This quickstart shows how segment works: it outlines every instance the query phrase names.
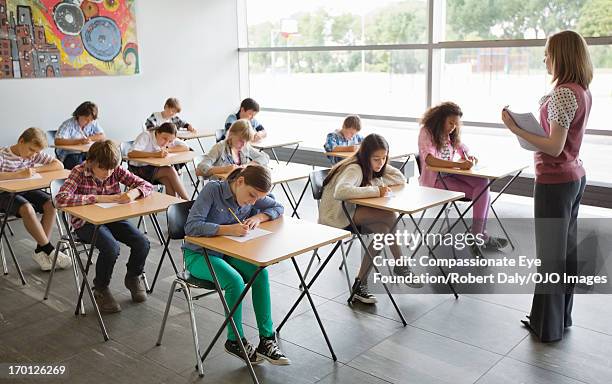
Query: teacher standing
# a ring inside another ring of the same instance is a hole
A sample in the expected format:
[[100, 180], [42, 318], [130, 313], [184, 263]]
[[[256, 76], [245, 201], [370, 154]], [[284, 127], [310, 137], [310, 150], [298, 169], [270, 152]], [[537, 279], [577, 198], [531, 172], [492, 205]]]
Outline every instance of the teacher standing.
[[[545, 48], [545, 62], [548, 73], [552, 76], [553, 90], [540, 100], [540, 123], [549, 136], [543, 137], [535, 135], [519, 128], [506, 111], [502, 111], [502, 121], [513, 133], [534, 145], [539, 150], [534, 154], [535, 172], [534, 206], [536, 245], [536, 256], [542, 263], [537, 271], [541, 273], [577, 274], [577, 215], [586, 184], [585, 172], [579, 154], [591, 107], [592, 98], [588, 87], [594, 75], [586, 41], [577, 33], [569, 30], [556, 33], [548, 38]], [[543, 342], [559, 341], [563, 338], [564, 329], [572, 325], [573, 285], [560, 284], [556, 286], [536, 284], [530, 315], [522, 322]]]

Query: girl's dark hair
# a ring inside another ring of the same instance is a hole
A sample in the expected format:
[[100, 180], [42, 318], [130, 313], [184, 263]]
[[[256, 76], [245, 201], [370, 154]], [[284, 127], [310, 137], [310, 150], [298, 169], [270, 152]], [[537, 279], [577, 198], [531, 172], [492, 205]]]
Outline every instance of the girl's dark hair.
[[[376, 134], [369, 134], [362, 142], [359, 149], [356, 154], [334, 166], [325, 179], [323, 183], [324, 188], [336, 175], [340, 173], [349, 165], [354, 164], [358, 164], [362, 171], [362, 181], [360, 187], [371, 185], [372, 179], [380, 177], [384, 175], [388, 161], [389, 146], [387, 141], [383, 136]], [[372, 168], [370, 159], [375, 151], [381, 150], [383, 149], [386, 151], [387, 157], [383, 166], [379, 172], [374, 172]]]
[[231, 172], [226, 179], [228, 183], [232, 183], [240, 177], [244, 177], [245, 183], [259, 191], [267, 193], [272, 189], [272, 183], [271, 174], [267, 168], [259, 165], [249, 165], [244, 168], [238, 168]]
[[79, 105], [75, 110], [72, 115], [74, 118], [78, 118], [80, 116], [88, 117], [90, 116], [95, 120], [97, 119], [98, 115], [98, 110], [97, 106], [93, 102], [87, 101]]
[[[420, 122], [429, 132], [438, 150], [441, 150], [446, 140], [444, 133], [444, 126], [447, 118], [451, 116], [457, 116], [462, 117], [463, 113], [458, 105], [452, 102], [444, 102], [427, 110], [421, 119]], [[457, 126], [453, 132], [449, 135], [451, 144], [456, 149], [460, 143], [460, 126]]]
[[155, 132], [158, 133], [168, 133], [173, 135], [176, 136], [177, 132], [177, 128], [175, 124], [170, 122], [166, 122], [155, 128]]

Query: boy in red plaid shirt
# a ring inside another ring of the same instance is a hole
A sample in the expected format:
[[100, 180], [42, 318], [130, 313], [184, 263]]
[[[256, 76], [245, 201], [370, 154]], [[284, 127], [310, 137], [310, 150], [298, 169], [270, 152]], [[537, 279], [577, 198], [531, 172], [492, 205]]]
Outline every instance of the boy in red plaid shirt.
[[[116, 145], [110, 140], [93, 143], [88, 152], [87, 161], [73, 168], [70, 175], [56, 197], [56, 205], [61, 207], [85, 205], [97, 203], [128, 203], [138, 198], [150, 195], [153, 189], [151, 184], [120, 167], [121, 155]], [[133, 225], [126, 220], [114, 222], [99, 226], [95, 247], [99, 250], [94, 281], [94, 296], [101, 311], [107, 313], [119, 312], [121, 308], [110, 292], [109, 285], [115, 263], [120, 253], [119, 241], [130, 247], [130, 252], [124, 284], [130, 290], [133, 302], [142, 302], [146, 300], [146, 293], [141, 278], [150, 247], [148, 239]], [[75, 217], [71, 217], [71, 223], [79, 239], [87, 243], [91, 243], [95, 226]], [[127, 192], [121, 192], [120, 183], [129, 187]]]

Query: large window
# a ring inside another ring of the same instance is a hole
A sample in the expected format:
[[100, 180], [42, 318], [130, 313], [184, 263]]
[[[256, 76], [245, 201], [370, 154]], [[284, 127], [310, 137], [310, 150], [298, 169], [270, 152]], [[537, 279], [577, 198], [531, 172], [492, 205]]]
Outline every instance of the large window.
[[[427, 107], [443, 100], [453, 100], [463, 107], [467, 138], [484, 144], [505, 138], [510, 142], [516, 141], [500, 122], [500, 110], [505, 104], [517, 111], [537, 111], [539, 98], [551, 89], [550, 78], [543, 63], [543, 48], [546, 36], [563, 29], [575, 29], [587, 38], [595, 70], [594, 79], [590, 87], [593, 103], [585, 146], [600, 154], [585, 162], [594, 182], [604, 182], [609, 161], [604, 154], [612, 138], [612, 129], [605, 114], [612, 104], [612, 18], [609, 0], [342, 0], [238, 0], [245, 24], [240, 46], [242, 94], [257, 99], [264, 109], [262, 116], [275, 123], [265, 126], [282, 128], [285, 122], [294, 126], [298, 120], [311, 127], [326, 121], [321, 129], [301, 129], [306, 143], [321, 143], [324, 131], [336, 128], [344, 113], [365, 114], [370, 131], [389, 128], [415, 132], [418, 128], [416, 122]], [[516, 145], [510, 145], [511, 151], [521, 151]], [[327, 120], [316, 117], [327, 116]]]

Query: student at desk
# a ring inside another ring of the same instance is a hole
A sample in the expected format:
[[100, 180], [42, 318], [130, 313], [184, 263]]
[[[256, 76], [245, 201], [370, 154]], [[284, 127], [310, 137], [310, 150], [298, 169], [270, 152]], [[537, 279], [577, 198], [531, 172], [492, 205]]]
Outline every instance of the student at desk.
[[[101, 141], [106, 139], [104, 132], [98, 123], [98, 108], [93, 102], [87, 101], [79, 105], [73, 113], [71, 118], [63, 122], [58, 129], [55, 138], [55, 145], [71, 145], [88, 144], [92, 142]], [[58, 159], [63, 162], [65, 169], [71, 169], [80, 164], [86, 159], [86, 154], [84, 153], [58, 149], [56, 152]]]
[[[460, 140], [460, 129], [462, 112], [459, 106], [452, 102], [444, 102], [426, 111], [421, 120], [422, 127], [419, 134], [418, 143], [421, 162], [433, 167], [454, 168], [469, 170], [478, 162], [474, 156], [469, 155], [467, 146]], [[474, 200], [487, 187], [488, 179], [462, 175], [440, 174], [439, 178], [437, 173], [430, 170], [422, 164], [419, 180], [421, 186], [445, 189], [445, 185], [450, 190], [465, 193], [466, 197]], [[473, 221], [471, 230], [474, 235], [483, 234], [485, 242], [484, 247], [490, 249], [500, 249], [509, 245], [506, 239], [487, 235], [486, 222], [490, 205], [490, 193], [488, 188], [473, 205]], [[478, 252], [474, 248], [472, 252]], [[456, 157], [460, 159], [455, 161]], [[443, 182], [440, 177], [444, 178]]]
[[[358, 115], [350, 115], [345, 118], [341, 129], [328, 134], [324, 146], [325, 152], [354, 152], [358, 150], [360, 144], [363, 140], [363, 136], [359, 133], [361, 129], [361, 121]], [[341, 159], [337, 157], [329, 156], [328, 157], [332, 164], [338, 163]]]
[[[97, 203], [128, 203], [138, 198], [150, 195], [153, 189], [152, 185], [119, 166], [121, 161], [121, 154], [118, 147], [110, 140], [93, 143], [89, 150], [87, 161], [75, 167], [56, 196], [56, 202], [59, 207], [79, 206]], [[131, 249], [127, 265], [127, 272], [124, 279], [124, 285], [130, 291], [133, 302], [143, 302], [147, 300], [145, 288], [141, 278], [150, 247], [149, 240], [132, 224], [127, 219], [99, 226], [95, 246], [99, 251], [96, 263], [94, 282], [94, 297], [101, 312], [108, 313], [120, 312], [121, 308], [110, 291], [109, 286], [115, 263], [120, 253], [119, 241], [125, 244]], [[70, 221], [79, 239], [87, 243], [91, 243], [95, 226], [73, 216]], [[122, 193], [120, 184], [127, 186], [130, 190]]]
[[[133, 143], [132, 148], [128, 155], [131, 158], [138, 158], [157, 157], [162, 158], [167, 157], [169, 153], [185, 152], [189, 151], [189, 147], [181, 140], [176, 137], [177, 129], [173, 123], [167, 122], [159, 126], [145, 132], [140, 133]], [[143, 164], [136, 161], [129, 161], [129, 170], [138, 176], [151, 183], [158, 181], [165, 186], [166, 195], [177, 196], [185, 200], [190, 200], [175, 168], [171, 166], [158, 167], [150, 165]]]
[[163, 111], [152, 113], [146, 120], [143, 126], [143, 131], [150, 130], [160, 126], [165, 123], [172, 123], [179, 129], [185, 129], [191, 132], [195, 132], [196, 130], [191, 124], [184, 120], [178, 115], [181, 111], [181, 106], [179, 100], [176, 98], [168, 98], [164, 105]]
[[270, 158], [265, 152], [254, 149], [250, 144], [253, 140], [255, 133], [247, 119], [241, 119], [234, 122], [228, 131], [227, 138], [215, 144], [197, 166], [196, 175], [211, 178], [218, 174], [226, 174], [239, 167], [243, 167], [249, 164], [254, 163], [265, 166], [269, 163]]
[[[226, 136], [228, 131], [235, 121], [242, 119], [247, 119], [251, 124], [251, 125], [256, 132], [252, 140], [255, 141], [259, 141], [263, 139], [268, 135], [263, 125], [254, 118], [259, 112], [259, 104], [251, 98], [247, 98], [242, 101], [238, 112], [234, 114], [230, 114], [227, 118], [224, 127]], [[226, 139], [224, 135], [222, 139]]]
[[[406, 178], [399, 170], [387, 164], [389, 147], [387, 141], [381, 136], [377, 134], [369, 134], [363, 141], [357, 153], [351, 157], [339, 163], [333, 167], [323, 182], [323, 191], [319, 209], [319, 223], [333, 227], [351, 230], [350, 222], [343, 211], [341, 201], [360, 198], [382, 197], [392, 192], [388, 186], [406, 184]], [[357, 226], [364, 227], [369, 233], [388, 233], [392, 228], [398, 216], [394, 213], [368, 207], [347, 204], [347, 208]], [[355, 299], [367, 304], [373, 304], [377, 302], [376, 297], [368, 291], [367, 277], [372, 267], [372, 263], [368, 257], [364, 255], [361, 266], [352, 288]], [[408, 276], [413, 273], [408, 266], [395, 266], [393, 270], [395, 275]], [[402, 252], [398, 244], [393, 244], [389, 247], [395, 259], [401, 258]], [[374, 257], [382, 251], [376, 251], [370, 244], [370, 252]], [[422, 284], [409, 284], [418, 289]]]
[[[212, 181], [205, 185], [191, 209], [185, 227], [186, 236], [243, 236], [263, 222], [276, 219], [284, 213], [284, 208], [268, 194], [272, 186], [271, 175], [265, 167], [253, 165], [236, 169], [223, 181]], [[233, 318], [252, 365], [260, 363], [265, 359], [275, 365], [286, 365], [291, 363], [280, 350], [276, 341], [271, 312], [270, 288], [267, 270], [263, 269], [252, 284], [252, 298], [261, 342], [256, 349], [245, 339], [242, 327], [242, 310], [238, 308]], [[252, 264], [232, 257], [208, 250], [210, 261], [219, 280], [221, 287], [225, 292], [225, 297], [230, 308], [235, 305], [247, 282], [258, 267]], [[203, 256], [204, 250], [196, 245], [185, 243], [183, 247], [186, 268], [192, 275], [200, 279], [212, 281], [212, 275]], [[225, 344], [225, 351], [238, 358], [244, 359], [232, 327], [228, 324], [228, 338]]]
[[[14, 198], [10, 211], [6, 212], [10, 199], [10, 194], [5, 192], [0, 193], [0, 210], [6, 214], [13, 215], [22, 218], [25, 228], [37, 244], [33, 257], [43, 271], [50, 271], [55, 248], [49, 241], [54, 223], [56, 212], [49, 194], [41, 190], [34, 190], [17, 194]], [[28, 128], [20, 136], [16, 145], [0, 149], [0, 180], [10, 180], [30, 177], [37, 173], [59, 170], [63, 169], [62, 163], [42, 151], [47, 145], [47, 140], [44, 132], [37, 128]], [[71, 258], [63, 252], [59, 251], [56, 265], [60, 268], [66, 268], [72, 265]], [[36, 212], [42, 213], [42, 219], [38, 220]]]

